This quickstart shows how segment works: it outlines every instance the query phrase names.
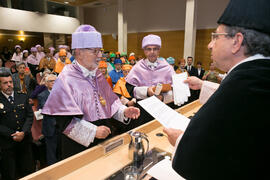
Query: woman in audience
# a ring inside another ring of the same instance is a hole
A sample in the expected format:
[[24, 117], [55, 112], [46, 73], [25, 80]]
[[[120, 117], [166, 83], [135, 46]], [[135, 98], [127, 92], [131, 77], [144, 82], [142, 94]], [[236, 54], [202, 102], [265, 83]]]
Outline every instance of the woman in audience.
[[23, 50], [22, 54], [23, 52], [22, 60], [25, 64], [27, 68], [28, 66], [27, 59], [29, 55], [29, 54], [28, 50]]
[[186, 64], [185, 59], [180, 59], [179, 63], [179, 67], [176, 71], [177, 74], [185, 72], [187, 72], [187, 70], [185, 68], [185, 62]]
[[16, 45], [15, 47], [15, 51], [11, 59], [13, 61], [17, 62], [22, 61], [22, 57], [21, 46], [20, 45]]
[[209, 71], [205, 71], [204, 76], [201, 78], [204, 80], [206, 80], [217, 83], [220, 83], [222, 79], [219, 77], [219, 72], [216, 71], [215, 68], [213, 61], [211, 64], [210, 62], [210, 67]]
[[37, 57], [37, 49], [36, 47], [32, 47], [31, 50], [31, 55], [28, 56], [27, 61], [29, 67], [34, 77], [36, 77], [36, 75], [38, 72], [39, 61]]

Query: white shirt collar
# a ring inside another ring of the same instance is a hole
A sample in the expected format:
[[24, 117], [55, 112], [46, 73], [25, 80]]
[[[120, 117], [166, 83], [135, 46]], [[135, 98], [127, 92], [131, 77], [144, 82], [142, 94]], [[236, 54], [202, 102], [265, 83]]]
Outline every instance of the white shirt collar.
[[270, 59], [270, 57], [266, 57], [260, 54], [256, 54], [256, 55], [251, 56], [241, 61], [232, 67], [227, 73], [223, 79], [224, 80], [231, 71], [238, 66], [243, 63], [256, 60], [263, 59]]
[[147, 59], [146, 58], [146, 62], [148, 66], [152, 68], [156, 68], [158, 64], [157, 60], [153, 63], [151, 62]]
[[81, 65], [80, 66], [79, 62], [76, 61], [75, 63], [79, 66], [82, 72], [84, 77], [92, 77], [90, 78], [95, 77], [97, 69], [98, 68], [94, 69], [96, 70], [90, 71]]
[[1, 91], [4, 96], [9, 100], [8, 97], [11, 96], [14, 98], [14, 90], [11, 95], [8, 95], [6, 94], [2, 91]]

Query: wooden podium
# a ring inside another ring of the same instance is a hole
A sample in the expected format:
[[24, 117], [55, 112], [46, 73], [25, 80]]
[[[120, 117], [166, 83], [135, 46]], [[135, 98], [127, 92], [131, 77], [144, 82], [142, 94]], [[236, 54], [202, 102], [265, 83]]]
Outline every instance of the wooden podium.
[[[130, 142], [130, 138], [128, 134], [124, 133], [106, 141], [94, 147], [75, 155], [61, 161], [55, 164], [22, 178], [22, 180], [53, 180], [57, 179], [66, 180], [77, 180], [75, 179], [84, 180], [95, 179], [95, 180], [108, 178], [112, 174], [129, 164], [132, 160], [128, 158], [128, 143]], [[168, 140], [166, 136], [156, 136], [157, 133], [163, 133], [163, 126], [156, 120], [154, 120], [137, 128], [133, 129], [147, 134], [150, 144], [150, 148], [157, 148], [172, 154], [174, 147], [170, 145]], [[179, 112], [187, 117], [192, 116], [198, 111], [201, 105], [197, 100], [178, 109], [175, 111]]]

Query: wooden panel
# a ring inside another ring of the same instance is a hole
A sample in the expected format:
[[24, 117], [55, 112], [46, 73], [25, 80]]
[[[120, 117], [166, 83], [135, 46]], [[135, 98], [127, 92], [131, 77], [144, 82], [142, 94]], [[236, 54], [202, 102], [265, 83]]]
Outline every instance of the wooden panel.
[[[183, 54], [184, 38], [184, 31], [167, 31], [165, 32], [151, 32], [129, 33], [128, 36], [128, 48], [127, 46], [128, 54], [134, 52], [137, 56], [142, 55], [140, 56], [144, 56], [144, 53], [141, 46], [142, 46], [142, 41], [143, 37], [149, 34], [153, 34], [158, 35], [161, 37], [162, 41], [162, 47], [160, 52], [160, 56], [166, 58], [170, 56], [171, 56], [177, 59], [182, 58]], [[102, 36], [103, 40], [103, 44], [105, 51], [117, 51], [118, 47], [117, 40], [114, 40], [111, 35], [104, 35]]]
[[[143, 37], [149, 34], [155, 34], [160, 36], [162, 40], [162, 47], [160, 52], [160, 56], [166, 58], [170, 56], [176, 58], [176, 65], [183, 56], [184, 44], [184, 33], [183, 29], [178, 31], [173, 31], [153, 32], [149, 32], [129, 33], [128, 36], [128, 48], [127, 46], [128, 54], [134, 52], [137, 56], [141, 55], [144, 56], [144, 53], [141, 47]], [[196, 38], [195, 57], [195, 65], [197, 61], [201, 61], [207, 70], [211, 61], [210, 56], [210, 51], [206, 48], [211, 39], [211, 33], [216, 29], [203, 29], [201, 30], [197, 30]], [[117, 45], [117, 41], [113, 39], [111, 35], [103, 35], [104, 50], [117, 51], [118, 48]]]
[[213, 32], [216, 30], [214, 29], [200, 29], [202, 30], [197, 30], [196, 39], [195, 56], [194, 61], [195, 59], [195, 66], [198, 61], [201, 61], [202, 63], [203, 68], [208, 70], [209, 68], [209, 63], [212, 61], [210, 56], [210, 52], [207, 47], [209, 43], [211, 40], [211, 32]]
[[114, 39], [113, 39], [112, 35], [102, 35], [103, 45], [103, 49], [104, 47], [105, 51], [109, 51], [116, 52], [118, 48], [118, 41]]

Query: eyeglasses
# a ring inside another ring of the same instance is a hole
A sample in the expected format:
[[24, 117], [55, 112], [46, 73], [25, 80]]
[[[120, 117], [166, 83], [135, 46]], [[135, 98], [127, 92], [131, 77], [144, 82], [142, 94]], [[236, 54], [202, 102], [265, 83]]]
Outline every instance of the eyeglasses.
[[154, 51], [155, 52], [159, 50], [161, 48], [145, 48], [145, 50], [149, 52]]
[[212, 32], [211, 35], [211, 41], [213, 41], [219, 38], [217, 37], [221, 35], [228, 36], [228, 33], [218, 33]]
[[50, 82], [55, 82], [55, 80], [48, 80], [47, 82], [52, 83]]
[[102, 51], [100, 49], [87, 48], [85, 49], [92, 51], [90, 52], [94, 54], [97, 55]]

